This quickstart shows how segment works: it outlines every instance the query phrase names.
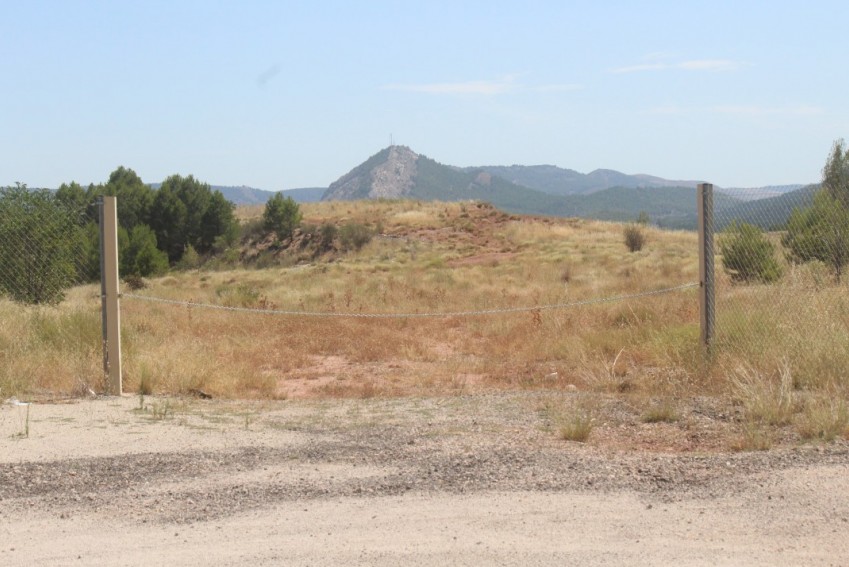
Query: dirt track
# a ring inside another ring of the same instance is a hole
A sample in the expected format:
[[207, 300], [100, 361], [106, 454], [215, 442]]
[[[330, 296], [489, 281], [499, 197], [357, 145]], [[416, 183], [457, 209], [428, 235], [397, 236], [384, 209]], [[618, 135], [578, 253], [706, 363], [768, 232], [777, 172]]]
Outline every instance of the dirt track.
[[829, 446], [801, 446], [756, 453], [662, 453], [620, 450], [560, 441], [546, 428], [533, 394], [493, 394], [439, 399], [316, 401], [262, 404], [147, 399], [141, 412], [138, 397], [30, 406], [29, 435], [23, 406], [0, 405], [0, 565], [54, 565], [83, 564], [293, 565], [572, 564], [592, 565], [653, 564], [700, 565], [844, 565], [849, 563], [849, 449], [845, 440]]

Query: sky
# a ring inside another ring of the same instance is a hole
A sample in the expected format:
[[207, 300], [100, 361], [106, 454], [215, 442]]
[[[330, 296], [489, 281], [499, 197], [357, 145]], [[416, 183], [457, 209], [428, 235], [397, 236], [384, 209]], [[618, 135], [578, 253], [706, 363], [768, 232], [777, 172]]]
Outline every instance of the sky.
[[172, 174], [190, 175], [214, 185], [244, 185], [269, 190], [326, 186], [392, 142], [441, 162], [455, 166], [551, 164], [585, 173], [599, 168], [740, 187], [817, 182], [834, 140], [849, 136], [848, 3], [844, 1], [533, 1], [514, 2], [304, 1], [82, 1], [0, 0], [0, 187], [20, 182], [32, 187], [57, 187], [63, 182], [101, 183], [120, 165], [134, 169], [145, 182], [158, 182]]

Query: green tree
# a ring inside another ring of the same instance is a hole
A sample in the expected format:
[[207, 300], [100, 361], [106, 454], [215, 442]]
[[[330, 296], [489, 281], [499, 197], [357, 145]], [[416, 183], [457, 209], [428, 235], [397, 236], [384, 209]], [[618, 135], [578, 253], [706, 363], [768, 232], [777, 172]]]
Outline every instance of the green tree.
[[782, 243], [787, 249], [788, 258], [793, 262], [800, 263], [816, 260], [822, 261], [832, 269], [838, 282], [840, 282], [844, 268], [849, 262], [849, 210], [827, 190], [823, 189], [815, 195], [813, 205], [805, 209], [795, 209], [788, 220], [786, 232], [782, 239]]
[[84, 225], [91, 219], [94, 212], [87, 210], [92, 203], [84, 188], [74, 181], [69, 184], [62, 184], [56, 192], [55, 197], [58, 203], [70, 213], [78, 216], [78, 223]]
[[298, 204], [290, 197], [283, 197], [279, 192], [270, 198], [266, 204], [263, 214], [263, 226], [266, 231], [276, 233], [278, 239], [285, 239], [291, 237], [295, 230], [300, 224], [302, 217]]
[[835, 200], [839, 201], [843, 208], [849, 209], [849, 148], [845, 148], [845, 143], [843, 139], [838, 139], [834, 143], [830, 154], [823, 169], [823, 173], [822, 188]]
[[29, 191], [25, 185], [18, 184], [14, 187], [0, 188], [0, 279], [0, 292], [19, 302], [37, 304], [55, 304], [63, 299], [65, 290], [77, 282], [78, 274], [77, 261], [81, 259], [84, 239], [83, 230], [74, 215], [48, 190]]
[[227, 248], [235, 243], [238, 237], [239, 227], [234, 215], [234, 205], [226, 199], [220, 191], [216, 190], [212, 193], [206, 210], [202, 218], [200, 240], [198, 250], [202, 253], [213, 251], [220, 251]]
[[208, 184], [200, 182], [190, 175], [186, 177], [172, 175], [163, 182], [154, 197], [151, 209], [150, 222], [155, 233], [160, 249], [166, 252], [172, 265], [179, 261], [187, 248], [191, 246], [200, 254], [208, 253], [218, 246], [225, 246], [234, 243], [238, 234], [238, 227], [233, 212], [233, 207], [218, 190], [213, 192]]
[[170, 262], [175, 263], [180, 259], [186, 247], [189, 243], [186, 225], [187, 213], [186, 206], [181, 200], [172, 185], [163, 183], [155, 195], [151, 210], [151, 226], [156, 236], [158, 247], [166, 253]]
[[121, 166], [112, 172], [104, 188], [104, 194], [117, 196], [118, 218], [119, 224], [130, 231], [136, 226], [142, 224], [150, 224], [150, 214], [155, 192], [147, 185], [140, 178], [133, 170]]
[[135, 226], [141, 224], [150, 224], [151, 210], [155, 194], [154, 190], [144, 183], [138, 175], [131, 169], [120, 166], [111, 173], [106, 184], [90, 185], [86, 193], [89, 202], [91, 219], [97, 221], [97, 212], [94, 206], [97, 197], [104, 195], [117, 197], [117, 212], [119, 225], [130, 231]]
[[807, 208], [794, 210], [787, 223], [787, 230], [781, 242], [787, 249], [788, 258], [794, 262], [822, 261], [832, 269], [839, 283], [845, 266], [849, 263], [849, 150], [845, 149], [843, 139], [838, 139], [833, 145], [823, 170], [822, 188], [814, 195], [813, 204]]
[[720, 246], [723, 268], [731, 277], [733, 281], [750, 283], [755, 282], [769, 283], [778, 280], [782, 274], [782, 269], [775, 256], [775, 246], [766, 237], [760, 228], [747, 223], [734, 222], [720, 238]]

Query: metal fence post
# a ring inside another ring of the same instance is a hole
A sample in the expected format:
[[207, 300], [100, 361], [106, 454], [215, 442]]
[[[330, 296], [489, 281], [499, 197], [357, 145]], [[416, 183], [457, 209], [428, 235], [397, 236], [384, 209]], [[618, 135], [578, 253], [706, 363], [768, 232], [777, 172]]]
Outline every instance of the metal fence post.
[[698, 184], [697, 197], [699, 242], [700, 309], [701, 344], [709, 350], [714, 339], [715, 318], [715, 290], [714, 267], [714, 232], [713, 209], [713, 185], [708, 183]]
[[104, 331], [104, 369], [107, 380], [107, 393], [114, 395], [122, 395], [122, 375], [120, 321], [118, 254], [117, 229], [117, 205], [115, 196], [103, 196], [100, 209], [101, 263], [101, 274], [102, 308], [105, 320]]

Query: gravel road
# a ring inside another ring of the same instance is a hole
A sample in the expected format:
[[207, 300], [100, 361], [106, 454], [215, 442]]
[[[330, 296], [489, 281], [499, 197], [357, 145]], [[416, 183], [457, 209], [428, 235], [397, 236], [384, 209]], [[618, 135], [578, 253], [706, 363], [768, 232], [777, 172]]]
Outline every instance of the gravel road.
[[67, 565], [71, 564], [290, 565], [566, 565], [848, 565], [849, 557], [849, 443], [791, 446], [763, 452], [629, 450], [596, 443], [579, 444], [556, 439], [536, 393], [500, 393], [442, 398], [382, 400], [291, 401], [256, 403], [146, 398], [109, 398], [28, 406], [0, 405], [0, 565]]

